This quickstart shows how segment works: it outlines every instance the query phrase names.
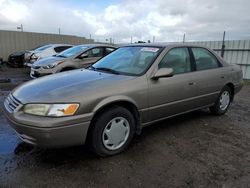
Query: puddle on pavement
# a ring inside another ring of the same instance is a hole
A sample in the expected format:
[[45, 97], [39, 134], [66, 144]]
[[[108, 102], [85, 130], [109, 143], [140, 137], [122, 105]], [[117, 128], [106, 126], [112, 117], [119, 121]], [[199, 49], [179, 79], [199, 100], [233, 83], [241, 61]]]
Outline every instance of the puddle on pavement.
[[15, 149], [20, 142], [20, 141], [16, 134], [14, 130], [12, 130], [5, 120], [4, 121], [2, 116], [0, 116], [0, 150], [0, 155], [5, 154], [13, 154], [15, 150]]

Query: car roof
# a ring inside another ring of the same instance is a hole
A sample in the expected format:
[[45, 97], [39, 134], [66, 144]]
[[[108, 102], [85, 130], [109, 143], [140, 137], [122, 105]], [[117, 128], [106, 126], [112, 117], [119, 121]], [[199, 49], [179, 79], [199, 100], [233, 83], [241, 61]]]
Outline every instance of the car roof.
[[122, 45], [119, 47], [127, 47], [131, 46], [131, 47], [135, 46], [136, 48], [136, 46], [149, 47], [156, 47], [165, 48], [180, 47], [200, 47], [204, 48], [204, 46], [198, 45], [187, 43], [136, 43], [134, 44]]
[[67, 44], [48, 44], [43, 46], [47, 46], [56, 47], [59, 46], [73, 46], [75, 45]]
[[205, 46], [199, 45], [188, 43], [183, 43], [181, 42], [177, 43], [171, 42], [173, 43], [138, 43], [126, 45], [120, 46], [118, 47], [130, 47], [128, 46], [134, 47], [138, 46], [143, 47], [152, 47], [165, 48], [169, 49], [177, 47], [194, 47], [203, 48], [209, 50], [212, 54], [216, 56], [219, 61], [224, 64], [225, 64], [224, 60], [215, 52], [211, 49]]
[[105, 44], [94, 43], [90, 44], [85, 44], [75, 45], [78, 46], [85, 46], [89, 48], [96, 47], [108, 47], [117, 48], [115, 46], [110, 44]]

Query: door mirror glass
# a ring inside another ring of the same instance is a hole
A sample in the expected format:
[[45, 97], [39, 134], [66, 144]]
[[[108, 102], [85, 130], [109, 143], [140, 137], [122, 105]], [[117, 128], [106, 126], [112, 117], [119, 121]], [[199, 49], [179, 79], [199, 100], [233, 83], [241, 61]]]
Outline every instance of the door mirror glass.
[[152, 78], [153, 79], [158, 79], [164, 77], [172, 77], [173, 76], [173, 72], [174, 72], [172, 68], [162, 68], [158, 69], [158, 70]]
[[84, 53], [79, 56], [80, 59], [87, 58], [88, 57], [88, 53]]

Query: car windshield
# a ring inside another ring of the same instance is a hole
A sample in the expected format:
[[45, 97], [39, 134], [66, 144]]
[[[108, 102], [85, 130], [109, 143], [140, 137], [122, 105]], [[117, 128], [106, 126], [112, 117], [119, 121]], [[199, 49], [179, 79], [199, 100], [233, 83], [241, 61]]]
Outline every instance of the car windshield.
[[78, 53], [83, 52], [86, 48], [87, 50], [87, 46], [76, 46], [72, 47], [56, 55], [56, 56], [60, 57], [64, 57], [66, 58], [71, 57], [78, 54]]
[[91, 69], [110, 72], [111, 73], [130, 75], [138, 76], [145, 72], [152, 63], [152, 62], [157, 56], [160, 52], [162, 48], [154, 47], [130, 46], [132, 47], [122, 47], [116, 50], [110, 54], [103, 58], [97, 62], [92, 66], [89, 68]]
[[52, 45], [44, 45], [46, 46], [42, 46], [40, 47], [35, 49], [34, 51], [36, 52], [40, 52], [46, 50], [48, 48], [52, 47]]

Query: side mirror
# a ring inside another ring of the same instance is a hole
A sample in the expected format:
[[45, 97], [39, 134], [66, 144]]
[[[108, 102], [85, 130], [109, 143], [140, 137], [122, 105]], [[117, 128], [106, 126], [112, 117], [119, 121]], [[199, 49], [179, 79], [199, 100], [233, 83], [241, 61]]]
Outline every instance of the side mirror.
[[173, 76], [173, 72], [174, 72], [172, 68], [162, 68], [158, 69], [158, 70], [152, 78], [153, 79], [157, 80], [158, 79], [164, 77], [172, 77]]
[[82, 58], [87, 58], [88, 57], [88, 53], [84, 53], [82, 54], [77, 58], [84, 59]]

